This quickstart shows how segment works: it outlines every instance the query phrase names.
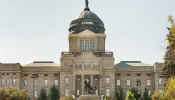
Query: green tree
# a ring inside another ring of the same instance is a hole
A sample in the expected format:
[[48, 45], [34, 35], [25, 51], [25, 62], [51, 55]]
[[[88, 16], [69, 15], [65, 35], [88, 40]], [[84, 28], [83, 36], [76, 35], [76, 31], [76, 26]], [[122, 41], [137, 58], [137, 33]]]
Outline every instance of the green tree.
[[174, 20], [172, 16], [168, 16], [168, 21], [170, 22], [171, 26], [167, 28], [169, 31], [168, 35], [167, 33], [166, 41], [167, 39], [169, 44], [167, 46], [164, 58], [165, 63], [164, 68], [162, 72], [163, 76], [167, 78], [167, 79], [171, 77], [171, 76], [175, 76], [175, 27]]
[[[152, 96], [152, 100], [163, 100], [162, 97], [162, 93], [159, 92], [159, 90], [155, 90]], [[171, 100], [171, 99], [170, 98], [170, 100]]]
[[50, 89], [50, 100], [58, 100], [59, 98], [59, 92], [56, 86], [54, 84]]
[[124, 100], [124, 95], [123, 88], [121, 87], [119, 87], [119, 91], [116, 92], [115, 96], [116, 100]]
[[108, 96], [105, 96], [104, 100], [110, 100]]
[[63, 100], [74, 100], [72, 96], [69, 96], [65, 97], [65, 99]]
[[127, 92], [126, 99], [127, 100], [136, 100], [136, 98], [135, 98], [133, 93], [131, 92]]
[[47, 93], [45, 89], [46, 88], [41, 88], [40, 93], [38, 100], [48, 100]]
[[130, 90], [132, 94], [134, 94], [135, 99], [138, 100], [139, 100], [139, 99], [141, 96], [138, 92], [136, 88], [131, 88], [131, 90]]
[[161, 100], [175, 100], [175, 78], [173, 77], [174, 78], [169, 78], [169, 79], [164, 89], [164, 92], [163, 92], [161, 97], [164, 98]]
[[60, 97], [62, 98], [57, 99], [60, 100], [64, 100], [64, 98]]
[[9, 94], [3, 89], [1, 89], [0, 92], [0, 100], [7, 100], [8, 97], [9, 99]]
[[146, 87], [143, 95], [142, 100], [151, 100], [151, 97], [149, 96], [148, 89]]
[[17, 91], [19, 90], [12, 88], [10, 88], [6, 90], [4, 89], [0, 90], [0, 100], [28, 100], [28, 96], [26, 91], [22, 90]]

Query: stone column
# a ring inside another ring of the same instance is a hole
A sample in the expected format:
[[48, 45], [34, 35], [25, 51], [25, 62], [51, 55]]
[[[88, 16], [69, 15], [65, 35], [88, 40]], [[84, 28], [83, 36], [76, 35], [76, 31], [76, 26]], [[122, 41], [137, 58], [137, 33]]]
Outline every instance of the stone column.
[[73, 69], [75, 69], [75, 64], [73, 64]]
[[93, 64], [91, 62], [91, 68], [93, 68]]
[[82, 73], [81, 77], [82, 75], [82, 96], [84, 93], [84, 75]]
[[84, 69], [84, 62], [82, 62], [82, 69]]
[[99, 73], [100, 81], [99, 79], [100, 83], [100, 92], [99, 90], [100, 96], [102, 95], [102, 91], [104, 91], [102, 86], [103, 78], [102, 80], [103, 76], [102, 78], [102, 73], [100, 69], [100, 75]]
[[76, 78], [75, 71], [73, 71], [73, 90], [75, 90], [75, 87], [76, 83], [75, 85]]
[[91, 86], [93, 86], [93, 75], [91, 75]]

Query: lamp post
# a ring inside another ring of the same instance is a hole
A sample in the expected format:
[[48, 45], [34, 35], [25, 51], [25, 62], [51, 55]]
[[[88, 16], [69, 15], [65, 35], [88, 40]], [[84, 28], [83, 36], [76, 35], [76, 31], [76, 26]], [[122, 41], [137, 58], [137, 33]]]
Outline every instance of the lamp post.
[[34, 79], [39, 77], [38, 74], [32, 74], [31, 78], [33, 78], [33, 100], [34, 100]]

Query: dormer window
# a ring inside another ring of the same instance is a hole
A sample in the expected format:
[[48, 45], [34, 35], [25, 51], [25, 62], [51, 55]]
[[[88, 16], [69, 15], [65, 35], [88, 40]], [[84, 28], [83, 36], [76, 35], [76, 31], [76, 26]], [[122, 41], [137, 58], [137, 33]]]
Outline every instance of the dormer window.
[[92, 39], [91, 44], [90, 50], [91, 49], [93, 52], [94, 48], [94, 41]]
[[88, 51], [89, 49], [89, 44], [88, 40], [86, 40], [85, 45], [85, 50]]
[[84, 41], [82, 39], [80, 42], [80, 50], [84, 50]]

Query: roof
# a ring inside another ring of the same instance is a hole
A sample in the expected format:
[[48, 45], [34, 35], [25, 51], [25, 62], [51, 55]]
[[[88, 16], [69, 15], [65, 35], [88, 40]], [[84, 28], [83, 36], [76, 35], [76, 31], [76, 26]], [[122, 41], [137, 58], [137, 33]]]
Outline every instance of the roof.
[[60, 66], [52, 61], [35, 61], [32, 63], [28, 63], [30, 64], [23, 65], [23, 67], [58, 67]]
[[121, 61], [121, 62], [115, 65], [115, 66], [122, 67], [135, 66], [151, 66], [151, 65], [143, 63], [140, 61]]
[[102, 20], [94, 13], [90, 11], [84, 11], [80, 13], [76, 18], [77, 19], [82, 19], [80, 18], [88, 19], [92, 19], [96, 20], [100, 22], [102, 22]]
[[96, 33], [104, 33], [105, 31], [104, 24], [103, 22], [94, 12], [90, 11], [89, 6], [88, 8], [88, 4], [87, 4], [85, 9], [73, 20], [71, 22], [69, 26], [69, 32], [72, 33], [79, 33], [87, 29], [92, 31]]

